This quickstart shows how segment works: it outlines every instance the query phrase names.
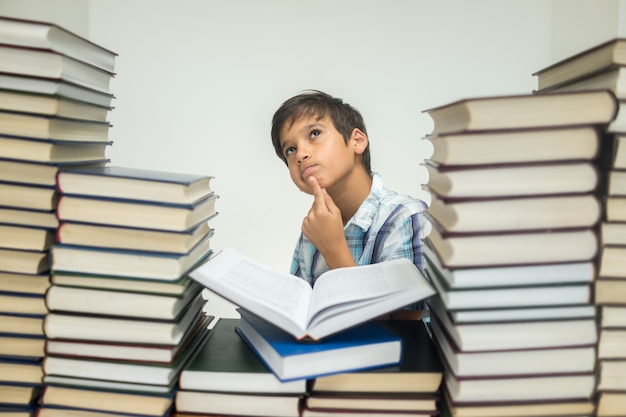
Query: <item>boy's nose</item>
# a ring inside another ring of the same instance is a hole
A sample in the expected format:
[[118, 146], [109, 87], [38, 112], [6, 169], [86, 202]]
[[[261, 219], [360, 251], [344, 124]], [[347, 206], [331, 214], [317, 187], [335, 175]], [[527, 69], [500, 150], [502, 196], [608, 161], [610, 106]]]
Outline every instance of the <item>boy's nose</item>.
[[310, 155], [308, 151], [309, 150], [299, 148], [297, 152], [296, 159], [299, 164], [308, 159]]

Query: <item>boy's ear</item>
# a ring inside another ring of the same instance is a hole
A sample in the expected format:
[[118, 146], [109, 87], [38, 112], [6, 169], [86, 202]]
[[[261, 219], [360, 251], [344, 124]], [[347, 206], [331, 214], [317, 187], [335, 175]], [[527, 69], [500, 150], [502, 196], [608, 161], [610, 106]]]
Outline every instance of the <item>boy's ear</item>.
[[360, 154], [364, 153], [368, 145], [368, 138], [366, 134], [358, 128], [354, 128], [352, 132], [351, 139], [351, 143], [355, 153]]

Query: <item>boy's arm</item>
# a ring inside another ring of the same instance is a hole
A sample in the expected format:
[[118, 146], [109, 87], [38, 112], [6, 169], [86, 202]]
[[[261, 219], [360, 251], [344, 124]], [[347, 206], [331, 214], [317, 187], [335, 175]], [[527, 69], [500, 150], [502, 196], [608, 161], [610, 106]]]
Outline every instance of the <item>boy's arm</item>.
[[314, 202], [308, 214], [304, 219], [302, 223], [302, 232], [311, 242], [325, 259], [327, 266], [331, 269], [356, 265], [355, 261], [350, 251], [345, 237], [342, 217], [339, 209], [325, 189], [322, 189], [316, 179], [311, 176], [309, 180], [313, 190]]

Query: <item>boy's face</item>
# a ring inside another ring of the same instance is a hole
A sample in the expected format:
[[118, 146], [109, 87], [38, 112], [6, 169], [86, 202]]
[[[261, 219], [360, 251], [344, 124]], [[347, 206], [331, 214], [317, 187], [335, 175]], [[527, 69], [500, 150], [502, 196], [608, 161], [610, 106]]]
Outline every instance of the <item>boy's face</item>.
[[367, 136], [358, 129], [354, 129], [347, 145], [342, 135], [335, 127], [330, 117], [326, 116], [320, 119], [316, 117], [302, 117], [295, 120], [293, 124], [285, 123], [281, 130], [280, 137], [281, 149], [287, 161], [288, 167], [293, 183], [302, 191], [312, 195], [312, 190], [307, 180], [309, 176], [314, 176], [322, 188], [328, 188], [330, 193], [333, 186], [350, 174], [355, 166], [361, 163], [358, 158], [363, 152], [367, 144]]

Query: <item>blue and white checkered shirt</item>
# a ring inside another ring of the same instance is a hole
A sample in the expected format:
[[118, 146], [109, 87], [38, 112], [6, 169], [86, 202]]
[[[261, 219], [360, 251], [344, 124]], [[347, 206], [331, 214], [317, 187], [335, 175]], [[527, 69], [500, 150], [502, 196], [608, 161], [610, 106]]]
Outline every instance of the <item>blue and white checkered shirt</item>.
[[[384, 189], [381, 176], [374, 173], [370, 193], [353, 217], [348, 221], [344, 228], [347, 241], [351, 253], [357, 265], [364, 265], [402, 257], [410, 259], [420, 270], [424, 272], [423, 239], [429, 234], [431, 225], [424, 217], [427, 206], [423, 201]], [[296, 245], [290, 273], [301, 277], [311, 283], [328, 269], [326, 262], [311, 242], [302, 233]]]

